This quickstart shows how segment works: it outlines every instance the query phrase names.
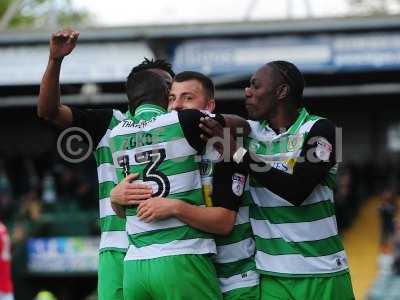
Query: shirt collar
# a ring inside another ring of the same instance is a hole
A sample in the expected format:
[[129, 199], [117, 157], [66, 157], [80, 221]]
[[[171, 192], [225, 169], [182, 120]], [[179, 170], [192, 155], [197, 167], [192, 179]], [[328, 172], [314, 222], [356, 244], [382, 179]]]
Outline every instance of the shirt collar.
[[140, 120], [146, 120], [152, 118], [152, 117], [164, 114], [167, 112], [166, 109], [160, 106], [152, 104], [142, 104], [136, 108], [133, 116], [131, 115], [133, 114], [129, 113], [128, 117], [132, 117], [135, 119]]
[[[303, 107], [298, 110], [298, 116], [295, 122], [290, 126], [288, 130], [277, 135], [278, 136], [289, 134], [290, 135], [294, 134], [303, 124], [309, 115], [309, 114], [305, 108]], [[269, 130], [274, 132], [272, 128], [271, 128], [266, 120], [260, 122], [261, 128]]]

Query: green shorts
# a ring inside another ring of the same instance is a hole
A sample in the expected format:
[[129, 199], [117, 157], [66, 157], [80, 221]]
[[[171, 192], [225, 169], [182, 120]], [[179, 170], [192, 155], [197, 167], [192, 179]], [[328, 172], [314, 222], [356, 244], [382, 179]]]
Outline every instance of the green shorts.
[[240, 288], [229, 291], [225, 293], [223, 293], [223, 299], [226, 300], [259, 300], [260, 298], [260, 285], [255, 285], [257, 286]]
[[349, 273], [339, 275], [330, 277], [318, 277], [296, 278], [292, 278], [273, 276], [261, 275], [261, 299], [264, 300], [354, 300], [354, 297], [351, 280]]
[[99, 256], [98, 279], [98, 300], [123, 300], [123, 264], [125, 253], [117, 251], [106, 250], [101, 252]]
[[219, 287], [215, 269], [209, 257], [202, 255], [179, 255], [175, 256], [167, 256], [158, 258], [141, 260], [129, 260], [124, 262], [124, 300], [195, 300], [199, 299], [204, 300], [221, 300], [222, 296]]

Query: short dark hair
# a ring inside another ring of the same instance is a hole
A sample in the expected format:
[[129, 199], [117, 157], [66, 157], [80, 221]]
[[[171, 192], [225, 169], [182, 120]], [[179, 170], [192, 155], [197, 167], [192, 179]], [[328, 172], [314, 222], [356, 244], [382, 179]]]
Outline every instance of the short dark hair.
[[168, 88], [166, 83], [164, 79], [159, 75], [153, 72], [148, 70], [143, 71], [135, 72], [131, 72], [128, 77], [126, 84], [126, 91], [129, 102], [131, 112], [133, 112], [140, 104], [145, 103], [152, 103], [167, 107], [168, 101]]
[[273, 61], [266, 64], [271, 67], [273, 70], [277, 72], [290, 87], [290, 91], [289, 95], [296, 99], [298, 101], [302, 101], [305, 82], [303, 75], [300, 71], [294, 64], [287, 61]]
[[146, 70], [153, 69], [159, 69], [163, 70], [167, 72], [171, 75], [172, 79], [175, 75], [175, 73], [173, 72], [171, 64], [166, 61], [167, 60], [158, 59], [154, 60], [154, 59], [149, 60], [148, 58], [144, 58], [143, 62], [133, 68], [131, 72], [135, 73]]
[[208, 98], [210, 99], [214, 99], [214, 91], [215, 89], [214, 84], [211, 79], [207, 76], [199, 72], [191, 71], [185, 71], [180, 73], [175, 76], [174, 81], [179, 82], [183, 82], [191, 80], [196, 80], [201, 83], [202, 86], [205, 91]]

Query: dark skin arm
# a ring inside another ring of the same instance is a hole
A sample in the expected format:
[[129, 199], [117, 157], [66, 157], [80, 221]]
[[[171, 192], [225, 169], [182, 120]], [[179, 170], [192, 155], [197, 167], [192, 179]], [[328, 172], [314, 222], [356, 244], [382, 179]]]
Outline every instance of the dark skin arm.
[[[285, 199], [294, 205], [299, 206], [306, 200], [316, 186], [321, 183], [328, 174], [331, 168], [336, 164], [335, 155], [335, 128], [333, 124], [326, 120], [320, 120], [314, 124], [304, 143], [300, 157], [303, 161], [299, 161], [295, 163], [292, 174], [274, 168], [269, 162], [264, 161], [254, 153], [248, 151], [243, 158], [242, 165], [257, 182], [274, 193]], [[223, 133], [222, 126], [210, 119], [204, 119], [202, 129], [206, 133], [202, 138], [207, 141], [208, 137], [214, 135], [221, 136]], [[325, 140], [331, 147], [331, 152], [328, 159], [324, 160], [318, 157], [317, 153], [318, 145], [324, 144]], [[237, 148], [235, 140], [231, 137], [228, 149], [231, 158]]]
[[237, 133], [241, 135], [247, 136], [250, 132], [251, 130], [249, 125], [247, 121], [243, 118], [236, 115], [230, 114], [222, 114], [223, 117], [225, 121], [225, 126], [230, 128], [232, 133], [236, 134]]
[[78, 32], [70, 30], [64, 30], [56, 33], [52, 34], [50, 41], [50, 51], [48, 64], [47, 66], [41, 82], [37, 108], [37, 113], [39, 117], [49, 121], [61, 128], [67, 127], [71, 125], [73, 121], [73, 117], [71, 109], [67, 106], [60, 103], [60, 87], [59, 80], [62, 62], [63, 58], [71, 53], [75, 47], [79, 34]]

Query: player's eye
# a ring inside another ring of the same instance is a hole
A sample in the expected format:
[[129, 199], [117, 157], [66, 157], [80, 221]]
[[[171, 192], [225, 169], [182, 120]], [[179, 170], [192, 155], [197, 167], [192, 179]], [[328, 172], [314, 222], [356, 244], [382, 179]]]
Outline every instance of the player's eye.
[[254, 79], [250, 81], [250, 83], [249, 87], [257, 89], [258, 87], [258, 85], [257, 85], [255, 80]]

